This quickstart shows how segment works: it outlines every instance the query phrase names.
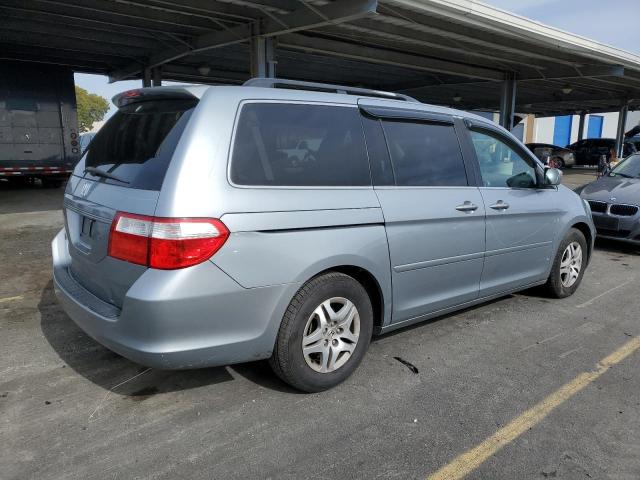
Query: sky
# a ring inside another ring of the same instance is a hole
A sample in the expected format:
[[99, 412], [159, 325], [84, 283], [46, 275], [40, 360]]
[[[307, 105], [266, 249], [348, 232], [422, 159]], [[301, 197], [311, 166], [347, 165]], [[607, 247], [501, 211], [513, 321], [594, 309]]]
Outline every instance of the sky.
[[[639, 0], [485, 0], [486, 3], [548, 25], [635, 53], [640, 55], [640, 19]], [[92, 93], [96, 93], [110, 100], [117, 93], [142, 86], [140, 81], [123, 81], [109, 84], [106, 76], [97, 75], [75, 74], [76, 84]], [[112, 105], [108, 115], [112, 115], [116, 108]]]

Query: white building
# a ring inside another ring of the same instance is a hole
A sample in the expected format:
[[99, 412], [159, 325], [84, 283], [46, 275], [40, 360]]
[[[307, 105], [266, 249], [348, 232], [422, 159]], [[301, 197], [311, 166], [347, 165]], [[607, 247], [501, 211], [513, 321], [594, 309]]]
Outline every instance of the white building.
[[[524, 131], [530, 133], [529, 138], [524, 138], [526, 142], [549, 143], [561, 146], [565, 146], [578, 140], [578, 132], [580, 119], [580, 115], [561, 117], [544, 117], [536, 118], [533, 123], [533, 128], [528, 130], [525, 125]], [[583, 138], [615, 138], [619, 112], [610, 112], [586, 115]], [[628, 112], [624, 132], [628, 131], [640, 122], [640, 111]], [[531, 116], [525, 120], [530, 121]]]

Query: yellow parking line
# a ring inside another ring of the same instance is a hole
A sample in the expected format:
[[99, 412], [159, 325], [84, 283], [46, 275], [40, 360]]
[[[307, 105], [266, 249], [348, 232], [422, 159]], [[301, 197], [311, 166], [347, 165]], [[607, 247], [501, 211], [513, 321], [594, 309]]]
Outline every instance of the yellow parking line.
[[579, 392], [606, 372], [614, 365], [620, 362], [640, 348], [640, 337], [635, 337], [611, 354], [600, 361], [594, 371], [583, 373], [516, 418], [475, 447], [462, 454], [436, 472], [428, 476], [427, 480], [453, 480], [462, 479], [478, 467], [491, 456], [544, 419], [558, 406]]
[[3, 303], [11, 301], [23, 299], [23, 296], [21, 295], [17, 296], [11, 297], [0, 298], [0, 303]]

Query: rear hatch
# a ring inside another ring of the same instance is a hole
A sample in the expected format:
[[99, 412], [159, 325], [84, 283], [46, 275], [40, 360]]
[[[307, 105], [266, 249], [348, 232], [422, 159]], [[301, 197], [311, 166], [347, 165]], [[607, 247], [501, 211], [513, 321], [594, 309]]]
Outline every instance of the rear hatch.
[[121, 308], [125, 293], [148, 267], [108, 257], [108, 250], [111, 224], [118, 211], [150, 216], [154, 214], [164, 178], [174, 153], [198, 100], [187, 92], [180, 94], [151, 89], [127, 92], [113, 99], [120, 108], [97, 134], [74, 173], [78, 179], [69, 183], [74, 187], [65, 194], [64, 204], [65, 224], [71, 258], [70, 273], [78, 283], [102, 300]]

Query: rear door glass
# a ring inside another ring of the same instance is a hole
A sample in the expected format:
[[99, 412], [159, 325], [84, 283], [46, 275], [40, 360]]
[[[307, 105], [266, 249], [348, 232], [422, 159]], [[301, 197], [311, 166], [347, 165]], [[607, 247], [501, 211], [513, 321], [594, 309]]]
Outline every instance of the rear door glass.
[[259, 186], [361, 186], [372, 185], [360, 116], [357, 108], [337, 106], [266, 103], [249, 103], [242, 107], [236, 131], [230, 170], [231, 181], [236, 185]]
[[401, 186], [468, 186], [464, 163], [459, 143], [453, 125], [431, 123], [396, 121], [386, 120], [382, 122], [393, 166], [396, 185]]
[[148, 190], [160, 190], [165, 175], [178, 142], [197, 103], [197, 99], [167, 99], [133, 103], [120, 108], [93, 138], [87, 151], [85, 166], [98, 168], [114, 175], [128, 183], [98, 177], [94, 179], [104, 182], [126, 187]]

